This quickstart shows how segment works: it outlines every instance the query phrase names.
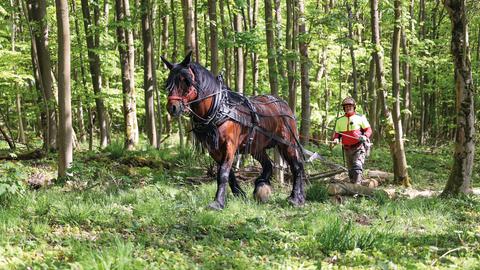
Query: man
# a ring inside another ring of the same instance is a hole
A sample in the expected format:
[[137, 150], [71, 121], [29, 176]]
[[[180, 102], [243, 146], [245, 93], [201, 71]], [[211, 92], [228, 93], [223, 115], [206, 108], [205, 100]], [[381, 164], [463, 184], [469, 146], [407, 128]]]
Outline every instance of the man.
[[333, 136], [333, 143], [334, 145], [338, 144], [341, 140], [343, 147], [347, 165], [350, 182], [356, 184], [360, 184], [362, 180], [363, 166], [365, 160], [367, 148], [366, 148], [372, 133], [369, 123], [365, 116], [355, 113], [356, 105], [355, 100], [351, 97], [347, 97], [342, 102], [342, 106], [345, 114], [336, 120], [335, 132]]

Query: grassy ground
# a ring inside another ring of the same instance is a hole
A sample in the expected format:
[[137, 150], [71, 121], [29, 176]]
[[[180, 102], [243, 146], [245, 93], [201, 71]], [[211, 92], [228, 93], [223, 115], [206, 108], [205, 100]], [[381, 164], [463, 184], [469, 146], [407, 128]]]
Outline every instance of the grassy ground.
[[[380, 195], [373, 198], [352, 198], [339, 205], [329, 201], [323, 182], [313, 182], [307, 188], [308, 201], [305, 207], [293, 208], [286, 203], [289, 187], [274, 186], [274, 195], [268, 203], [259, 205], [250, 196], [245, 200], [228, 196], [227, 208], [220, 212], [211, 211], [205, 207], [214, 197], [216, 185], [213, 181], [193, 185], [186, 176], [203, 176], [205, 167], [212, 161], [206, 156], [173, 148], [161, 151], [148, 149], [126, 154], [119, 144], [114, 144], [102, 153], [85, 151], [77, 154], [72, 176], [64, 181], [56, 181], [54, 185], [36, 190], [24, 186], [24, 180], [35, 175], [54, 176], [55, 156], [33, 162], [0, 163], [1, 183], [10, 179], [18, 189], [3, 194], [0, 209], [0, 269], [24, 268], [45, 269], [65, 268], [82, 269], [190, 269], [194, 268], [217, 269], [310, 269], [331, 268], [420, 269], [478, 269], [480, 264], [480, 198], [474, 196], [455, 199], [423, 198], [391, 200]], [[408, 149], [408, 162], [415, 187], [441, 190], [446, 181], [450, 159], [450, 147], [432, 149]], [[368, 163], [368, 168], [387, 169], [391, 167], [388, 153], [385, 148], [377, 147]], [[330, 150], [321, 147], [320, 152], [329, 158], [341, 163], [341, 149]], [[127, 161], [133, 157], [153, 162], [154, 168], [133, 166]], [[307, 165], [310, 173], [323, 170], [322, 164]], [[242, 183], [249, 196], [253, 189], [251, 183]], [[473, 179], [478, 184], [478, 168]]]

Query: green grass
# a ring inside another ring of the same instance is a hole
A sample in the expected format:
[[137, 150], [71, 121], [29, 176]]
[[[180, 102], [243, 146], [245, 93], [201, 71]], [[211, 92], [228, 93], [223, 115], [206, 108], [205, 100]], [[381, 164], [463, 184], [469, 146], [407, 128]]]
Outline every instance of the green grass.
[[[315, 181], [307, 186], [307, 204], [301, 208], [293, 208], [285, 202], [291, 188], [275, 185], [271, 200], [265, 204], [258, 204], [251, 199], [252, 183], [241, 183], [248, 195], [248, 199], [234, 198], [229, 191], [226, 209], [220, 212], [212, 211], [206, 207], [214, 196], [216, 188], [215, 180], [199, 185], [189, 184], [184, 177], [204, 174], [196, 167], [206, 167], [211, 161], [203, 154], [187, 149], [182, 151], [172, 148], [159, 151], [146, 147], [138, 151], [125, 152], [118, 146], [112, 146], [102, 153], [84, 152], [77, 154], [72, 177], [61, 183], [35, 191], [29, 189], [22, 195], [10, 199], [9, 204], [0, 207], [0, 269], [162, 269], [317, 269], [321, 268], [428, 269], [478, 269], [480, 262], [480, 198], [472, 196], [454, 199], [424, 198], [391, 200], [379, 194], [369, 198], [347, 198], [343, 204], [330, 203], [324, 184]], [[416, 161], [424, 160], [429, 162], [412, 162], [411, 173], [417, 188], [443, 188], [448, 172], [449, 159], [421, 150], [409, 153], [409, 159]], [[110, 155], [122, 158], [131, 155], [172, 163], [171, 169], [126, 166]], [[390, 160], [386, 149], [377, 148], [368, 164], [369, 168], [388, 168]], [[337, 148], [331, 153], [320, 148], [329, 158], [342, 162]], [[323, 170], [322, 165], [316, 163], [307, 167], [310, 172]], [[18, 168], [31, 167], [35, 164], [17, 162]], [[42, 169], [48, 171], [53, 169], [49, 160]], [[432, 162], [441, 165], [437, 172], [432, 171]]]

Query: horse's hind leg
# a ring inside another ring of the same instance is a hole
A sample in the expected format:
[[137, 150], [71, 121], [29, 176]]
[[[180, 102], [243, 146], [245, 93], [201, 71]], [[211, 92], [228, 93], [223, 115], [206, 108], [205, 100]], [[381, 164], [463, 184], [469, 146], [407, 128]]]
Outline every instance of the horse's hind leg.
[[246, 193], [242, 190], [236, 179], [233, 169], [230, 170], [229, 179], [229, 185], [232, 191], [232, 192], [235, 196], [239, 196], [246, 197]]
[[256, 200], [262, 202], [266, 202], [271, 194], [272, 190], [271, 189], [270, 179], [272, 175], [273, 168], [272, 163], [265, 151], [253, 155], [255, 159], [261, 163], [262, 168], [262, 172], [260, 176], [255, 180], [255, 186], [253, 194]]
[[282, 156], [287, 162], [289, 164], [290, 168], [293, 178], [293, 186], [291, 194], [288, 199], [290, 203], [296, 206], [302, 206], [305, 202], [305, 193], [304, 189], [305, 181], [305, 174], [303, 164], [301, 158], [300, 158], [296, 148], [292, 146], [282, 145], [278, 145], [279, 149]]

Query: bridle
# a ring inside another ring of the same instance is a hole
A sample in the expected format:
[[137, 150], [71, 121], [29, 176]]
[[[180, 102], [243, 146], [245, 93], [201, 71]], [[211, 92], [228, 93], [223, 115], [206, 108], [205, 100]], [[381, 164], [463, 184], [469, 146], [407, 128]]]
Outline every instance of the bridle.
[[[198, 93], [203, 91], [202, 90], [199, 85], [195, 79], [195, 76], [190, 66], [188, 69], [190, 74], [192, 77], [192, 84], [190, 85], [186, 94], [181, 96], [173, 95], [167, 97], [168, 101], [180, 101], [184, 109], [195, 116], [202, 124], [208, 124], [215, 118], [219, 108], [220, 100], [222, 99], [224, 90], [223, 91], [223, 87], [220, 87], [220, 90], [201, 98], [198, 97]], [[209, 115], [206, 117], [202, 117], [193, 111], [190, 107], [191, 104], [197, 103], [204, 100], [217, 95], [222, 94], [220, 98], [215, 99], [211, 108], [208, 113]]]

